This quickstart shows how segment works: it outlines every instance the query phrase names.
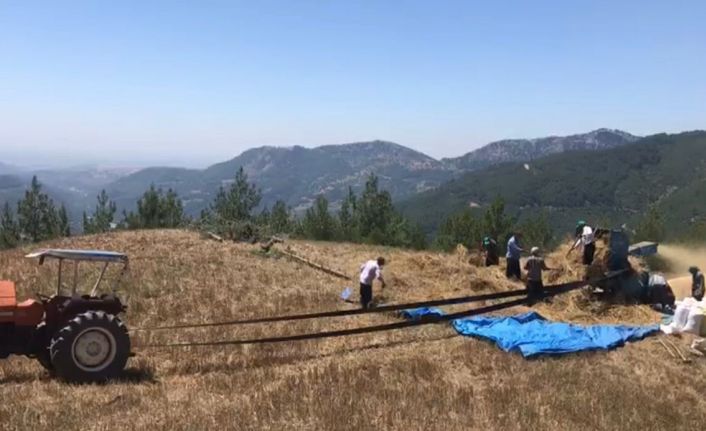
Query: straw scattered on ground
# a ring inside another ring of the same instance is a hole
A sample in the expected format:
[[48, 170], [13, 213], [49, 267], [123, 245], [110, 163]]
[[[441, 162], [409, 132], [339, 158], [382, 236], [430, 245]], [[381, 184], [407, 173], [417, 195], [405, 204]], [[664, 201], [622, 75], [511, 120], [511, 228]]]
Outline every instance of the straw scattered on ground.
[[[218, 429], [354, 429], [642, 429], [685, 429], [701, 427], [706, 410], [704, 360], [686, 364], [673, 360], [653, 338], [608, 352], [598, 352], [525, 360], [519, 354], [505, 353], [486, 342], [457, 336], [447, 324], [337, 339], [227, 348], [138, 349], [123, 380], [105, 385], [72, 386], [51, 379], [36, 362], [20, 357], [0, 362], [0, 429], [169, 430]], [[68, 239], [50, 245], [58, 247], [92, 248], [122, 251], [131, 255], [132, 272], [121, 293], [128, 303], [127, 325], [135, 327], [351, 308], [338, 297], [343, 288], [356, 286], [281, 256], [261, 254], [256, 246], [203, 240], [197, 233], [179, 231], [123, 232]], [[362, 261], [382, 255], [388, 258], [388, 289], [374, 293], [388, 304], [519, 288], [521, 284], [505, 280], [502, 268], [481, 268], [468, 263], [475, 257], [463, 248], [452, 254], [407, 251], [382, 247], [294, 241], [291, 248], [310, 259], [355, 277]], [[242, 338], [356, 327], [397, 321], [394, 315], [383, 314], [291, 323], [134, 335], [133, 343]], [[541, 313], [553, 319], [581, 322], [648, 323], [659, 317], [645, 306], [594, 305], [582, 291], [536, 307]], [[21, 297], [32, 296], [34, 292], [52, 293], [55, 267], [22, 259], [25, 249], [0, 253], [0, 278], [17, 281]], [[583, 269], [562, 250], [549, 256], [546, 263], [561, 270], [547, 276], [553, 284], [581, 278]], [[527, 310], [519, 306], [510, 313]]]

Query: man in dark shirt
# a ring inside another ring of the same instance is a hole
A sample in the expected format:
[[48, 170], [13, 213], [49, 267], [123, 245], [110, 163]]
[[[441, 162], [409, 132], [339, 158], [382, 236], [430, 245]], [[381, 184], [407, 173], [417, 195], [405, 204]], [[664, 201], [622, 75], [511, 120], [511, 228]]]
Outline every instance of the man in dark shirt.
[[694, 266], [689, 268], [689, 271], [692, 275], [692, 297], [699, 301], [703, 299], [705, 291], [704, 278], [703, 274], [698, 267]]
[[499, 259], [497, 247], [497, 242], [491, 237], [487, 236], [483, 238], [482, 245], [482, 249], [484, 253], [485, 257], [485, 265], [486, 267], [499, 265]]
[[542, 278], [542, 271], [551, 269], [547, 267], [544, 260], [540, 255], [540, 251], [538, 247], [532, 247], [531, 251], [531, 255], [527, 260], [523, 268], [527, 271], [527, 285], [528, 297], [531, 299], [538, 299], [542, 297], [544, 290]]

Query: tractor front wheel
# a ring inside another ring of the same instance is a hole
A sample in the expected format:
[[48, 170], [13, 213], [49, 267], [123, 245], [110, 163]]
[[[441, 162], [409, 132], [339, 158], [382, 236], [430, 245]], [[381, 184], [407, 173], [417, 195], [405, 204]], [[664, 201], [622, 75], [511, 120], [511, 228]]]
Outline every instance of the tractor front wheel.
[[67, 325], [60, 330], [52, 340], [50, 348], [51, 363], [57, 376], [67, 381], [79, 383], [102, 382], [118, 377], [125, 367], [130, 351], [130, 339], [126, 328], [120, 319], [113, 315], [100, 311], [89, 311], [78, 315], [69, 321]]

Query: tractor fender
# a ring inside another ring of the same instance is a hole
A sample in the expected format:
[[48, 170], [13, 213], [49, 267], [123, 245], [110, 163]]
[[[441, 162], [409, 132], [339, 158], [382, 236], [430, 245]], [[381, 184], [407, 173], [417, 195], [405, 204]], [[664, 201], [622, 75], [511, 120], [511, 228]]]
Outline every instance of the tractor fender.
[[89, 311], [102, 311], [114, 315], [118, 315], [127, 309], [118, 298], [112, 295], [104, 295], [100, 297], [80, 296], [76, 295], [72, 297], [61, 296], [53, 298], [45, 304], [45, 310], [46, 314], [45, 319], [47, 325], [52, 331], [58, 329], [76, 316]]
[[117, 297], [111, 295], [98, 298], [85, 296], [75, 296], [68, 299], [63, 303], [61, 313], [65, 319], [70, 319], [79, 314], [89, 311], [104, 311], [113, 315], [117, 315], [125, 311], [125, 308], [121, 302]]

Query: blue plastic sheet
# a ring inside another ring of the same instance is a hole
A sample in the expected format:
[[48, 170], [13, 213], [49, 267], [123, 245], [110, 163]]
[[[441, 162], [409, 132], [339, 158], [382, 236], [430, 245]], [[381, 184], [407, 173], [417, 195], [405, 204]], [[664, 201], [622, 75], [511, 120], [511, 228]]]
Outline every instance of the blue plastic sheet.
[[407, 310], [403, 310], [401, 313], [402, 317], [409, 320], [413, 320], [417, 321], [420, 320], [426, 316], [442, 316], [446, 314], [439, 309], [434, 307], [425, 307], [421, 308]]
[[[624, 345], [627, 341], [636, 341], [659, 331], [659, 325], [641, 326], [610, 325], [606, 324], [588, 326], [548, 321], [535, 311], [513, 316], [481, 316], [463, 319], [457, 319], [451, 322], [456, 331], [461, 335], [478, 337], [494, 341], [504, 351], [519, 351], [525, 358], [543, 354], [554, 355], [591, 350], [605, 350]], [[437, 309], [416, 309], [403, 312], [404, 317], [410, 319], [421, 319], [425, 314], [443, 315], [443, 312]]]

